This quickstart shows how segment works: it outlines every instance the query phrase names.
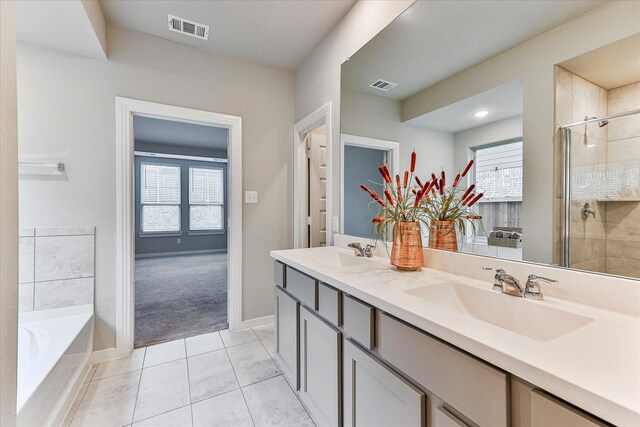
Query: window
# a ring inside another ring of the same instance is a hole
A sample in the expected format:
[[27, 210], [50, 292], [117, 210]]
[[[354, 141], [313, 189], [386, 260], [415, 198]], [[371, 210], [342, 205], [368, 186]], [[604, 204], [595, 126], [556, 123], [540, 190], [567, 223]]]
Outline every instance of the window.
[[482, 216], [483, 229], [478, 230], [477, 241], [481, 241], [490, 231], [504, 227], [521, 228], [523, 165], [523, 140], [517, 140], [475, 148], [475, 181], [479, 192], [484, 192], [484, 196], [476, 206], [478, 214]]
[[140, 173], [141, 226], [141, 233], [152, 233], [177, 232], [181, 230], [181, 219], [180, 215], [181, 195], [180, 166], [149, 163], [142, 163]]
[[192, 231], [199, 231], [224, 230], [224, 193], [223, 170], [218, 168], [189, 167], [189, 229]]

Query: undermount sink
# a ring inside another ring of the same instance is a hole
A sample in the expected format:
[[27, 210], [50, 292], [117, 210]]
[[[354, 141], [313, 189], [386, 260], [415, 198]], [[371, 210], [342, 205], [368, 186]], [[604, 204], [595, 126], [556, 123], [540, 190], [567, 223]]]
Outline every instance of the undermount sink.
[[421, 287], [405, 291], [407, 293], [429, 302], [437, 304], [451, 310], [468, 315], [477, 319], [542, 342], [550, 341], [589, 324], [593, 319], [544, 305], [544, 302], [536, 303], [517, 297], [506, 295], [489, 289], [485, 290], [457, 283], [444, 283], [438, 285]]
[[327, 265], [331, 267], [343, 267], [364, 264], [372, 261], [364, 257], [359, 257], [353, 254], [349, 254], [340, 252], [331, 252], [329, 253], [324, 253], [316, 258], [317, 261]]

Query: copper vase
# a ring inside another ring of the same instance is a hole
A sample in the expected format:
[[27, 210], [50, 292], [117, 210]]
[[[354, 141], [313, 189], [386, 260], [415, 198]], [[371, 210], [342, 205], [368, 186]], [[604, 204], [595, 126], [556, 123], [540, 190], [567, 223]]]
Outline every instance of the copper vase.
[[400, 222], [394, 225], [393, 234], [393, 243], [390, 262], [400, 270], [412, 271], [424, 266], [423, 251], [420, 224], [417, 222]]
[[457, 238], [454, 225], [454, 221], [434, 221], [430, 224], [429, 241], [429, 247], [435, 249], [439, 249], [458, 252]]

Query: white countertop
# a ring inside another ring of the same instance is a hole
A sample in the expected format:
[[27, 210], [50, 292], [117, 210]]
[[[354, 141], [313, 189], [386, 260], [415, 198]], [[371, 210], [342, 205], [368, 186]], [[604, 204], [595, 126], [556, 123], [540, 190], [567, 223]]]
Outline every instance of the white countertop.
[[[574, 331], [550, 341], [541, 342], [416, 297], [403, 291], [415, 288], [454, 282], [490, 290], [492, 283], [427, 268], [412, 272], [400, 272], [390, 265], [388, 259], [373, 257], [363, 264], [335, 267], [328, 259], [335, 258], [336, 253], [352, 254], [354, 252], [334, 247], [271, 251], [272, 257], [375, 306], [488, 362], [525, 380], [611, 423], [622, 426], [640, 426], [640, 318], [615, 312], [549, 297], [541, 301], [525, 300], [533, 304], [543, 304], [592, 318], [592, 322]], [[505, 298], [515, 298], [508, 295], [501, 295]]]

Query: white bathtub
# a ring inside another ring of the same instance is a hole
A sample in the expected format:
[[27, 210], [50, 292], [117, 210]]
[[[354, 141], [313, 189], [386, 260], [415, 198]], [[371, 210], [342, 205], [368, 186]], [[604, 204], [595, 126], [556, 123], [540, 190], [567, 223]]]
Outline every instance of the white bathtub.
[[92, 347], [93, 323], [93, 306], [88, 304], [56, 309], [20, 313], [19, 318], [18, 345], [18, 387], [17, 398], [18, 426], [23, 427], [60, 425], [89, 367]]

